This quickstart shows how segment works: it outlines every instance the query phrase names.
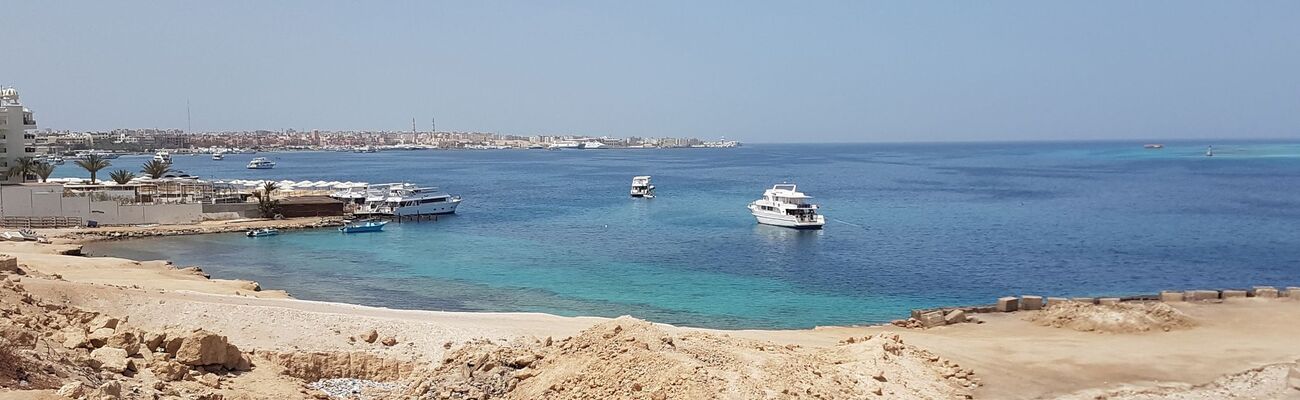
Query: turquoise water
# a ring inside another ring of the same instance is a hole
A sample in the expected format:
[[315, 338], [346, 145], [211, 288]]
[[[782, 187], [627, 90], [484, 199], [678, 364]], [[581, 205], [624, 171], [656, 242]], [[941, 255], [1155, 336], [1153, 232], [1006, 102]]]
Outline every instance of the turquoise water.
[[[1140, 143], [755, 145], [734, 149], [543, 151], [405, 151], [376, 153], [265, 153], [280, 164], [269, 172], [242, 169], [250, 155], [236, 155], [218, 163], [201, 156], [176, 156], [177, 168], [205, 177], [418, 182], [437, 185], [466, 199], [457, 215], [431, 222], [391, 224], [382, 233], [346, 235], [328, 229], [252, 239], [235, 234], [145, 239], [88, 246], [88, 252], [199, 265], [217, 276], [252, 279], [302, 298], [414, 309], [545, 312], [563, 315], [631, 315], [674, 324], [729, 328], [796, 328], [887, 321], [917, 307], [985, 303], [1006, 294], [1087, 295], [1147, 293], [1169, 288], [1300, 285], [1300, 143], [1216, 143], [1216, 157], [1203, 157], [1203, 143], [1168, 143], [1164, 150], [1143, 150]], [[823, 231], [799, 231], [756, 225], [744, 206], [773, 183], [792, 180], [821, 203], [829, 223]], [[632, 175], [654, 175], [658, 198], [640, 201], [626, 196]], [[145, 161], [123, 157], [114, 163], [130, 166]]]

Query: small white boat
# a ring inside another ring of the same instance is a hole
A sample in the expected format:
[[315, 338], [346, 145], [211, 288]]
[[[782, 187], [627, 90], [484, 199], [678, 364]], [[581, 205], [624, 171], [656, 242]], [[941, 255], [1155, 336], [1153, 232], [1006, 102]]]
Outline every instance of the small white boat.
[[224, 155], [221, 153], [214, 153], [211, 157], [211, 159], [215, 161], [219, 161], [224, 159]]
[[750, 203], [748, 207], [759, 223], [770, 225], [800, 229], [821, 229], [825, 223], [824, 216], [817, 213], [818, 206], [809, 202], [812, 197], [806, 195], [802, 192], [798, 192], [795, 184], [778, 184], [765, 191], [763, 198]]
[[1208, 146], [1206, 151], [1205, 154], [1206, 157], [1213, 157], [1214, 155], [1212, 146]]
[[245, 236], [252, 237], [260, 237], [273, 236], [278, 235], [278, 230], [271, 228], [262, 228], [258, 229], [254, 229], [247, 232]]
[[352, 222], [345, 224], [345, 226], [339, 228], [339, 231], [346, 233], [351, 233], [374, 232], [382, 231], [383, 227], [389, 222], [378, 220], [363, 220], [365, 221]]
[[172, 164], [172, 159], [170, 153], [163, 151], [159, 151], [154, 155], [153, 160], [155, 161], [159, 161], [166, 164]]
[[258, 157], [251, 160], [247, 165], [247, 169], [271, 169], [275, 167], [276, 163], [267, 159], [263, 157]]
[[632, 181], [630, 192], [631, 197], [638, 198], [653, 198], [655, 187], [650, 181], [652, 176], [635, 176]]

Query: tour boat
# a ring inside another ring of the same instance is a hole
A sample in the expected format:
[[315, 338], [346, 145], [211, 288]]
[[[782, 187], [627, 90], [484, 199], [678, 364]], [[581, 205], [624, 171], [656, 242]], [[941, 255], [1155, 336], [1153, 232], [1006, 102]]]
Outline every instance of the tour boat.
[[171, 155], [167, 152], [163, 151], [159, 151], [154, 156], [152, 160], [161, 162], [165, 164], [171, 164], [172, 162]]
[[224, 159], [224, 154], [219, 152], [218, 153], [214, 153], [211, 157], [212, 161], [213, 160], [219, 161]]
[[271, 169], [275, 167], [276, 163], [267, 159], [263, 157], [258, 157], [253, 159], [248, 163], [247, 168], [250, 169]]
[[655, 186], [650, 183], [651, 176], [635, 176], [632, 181], [630, 193], [631, 197], [638, 198], [653, 198], [654, 194]]
[[381, 231], [388, 222], [387, 221], [373, 220], [365, 220], [353, 223], [349, 223], [344, 226], [339, 228], [340, 232], [347, 233], [376, 232]]
[[245, 236], [252, 237], [261, 237], [278, 235], [278, 230], [271, 228], [261, 228], [259, 229], [254, 229], [247, 232]]
[[764, 192], [763, 198], [752, 202], [748, 207], [758, 223], [800, 229], [821, 229], [825, 223], [824, 216], [817, 213], [818, 206], [809, 202], [812, 197], [797, 191], [795, 184], [777, 184]]
[[362, 215], [377, 215], [400, 216], [448, 214], [454, 213], [461, 200], [460, 196], [454, 196], [444, 193], [433, 187], [420, 187], [407, 183], [392, 184], [371, 186], [364, 204], [353, 214]]

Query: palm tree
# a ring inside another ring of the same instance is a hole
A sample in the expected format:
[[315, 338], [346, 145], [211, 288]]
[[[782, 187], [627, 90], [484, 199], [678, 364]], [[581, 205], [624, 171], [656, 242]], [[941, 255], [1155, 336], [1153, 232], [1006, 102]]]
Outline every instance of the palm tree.
[[253, 192], [253, 194], [258, 200], [258, 209], [264, 218], [274, 218], [278, 209], [279, 201], [271, 199], [271, 193], [279, 188], [278, 184], [275, 182], [268, 181], [264, 183], [261, 192]]
[[21, 157], [15, 160], [15, 164], [6, 171], [6, 178], [11, 178], [15, 176], [20, 176], [20, 182], [26, 182], [27, 176], [32, 175], [37, 163], [33, 157]]
[[44, 162], [38, 162], [33, 168], [32, 173], [38, 176], [41, 182], [46, 182], [55, 169], [55, 166], [52, 164]]
[[83, 159], [77, 160], [76, 164], [89, 172], [91, 180], [91, 184], [95, 184], [98, 171], [111, 166], [111, 162], [97, 154], [91, 153], [86, 155]]
[[118, 169], [120, 170], [115, 171], [110, 174], [110, 178], [117, 184], [122, 185], [129, 183], [132, 179], [136, 178], [132, 172], [122, 169]]
[[141, 172], [149, 176], [154, 179], [158, 179], [171, 170], [171, 164], [155, 159], [153, 159], [143, 165]]

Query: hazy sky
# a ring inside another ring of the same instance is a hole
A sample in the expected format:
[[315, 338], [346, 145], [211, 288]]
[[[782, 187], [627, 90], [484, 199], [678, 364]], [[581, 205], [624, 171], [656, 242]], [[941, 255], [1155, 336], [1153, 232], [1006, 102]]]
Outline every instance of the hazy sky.
[[877, 2], [545, 1], [369, 2], [353, 1], [148, 2], [0, 0], [0, 84], [17, 85], [42, 126], [56, 129], [185, 128], [187, 98], [192, 104], [193, 130], [280, 129], [409, 129], [412, 116], [424, 131], [436, 115], [439, 130], [467, 130], [522, 134], [565, 133], [623, 136], [725, 136], [746, 141], [890, 141], [1300, 137], [1300, 1], [1027, 1]]

